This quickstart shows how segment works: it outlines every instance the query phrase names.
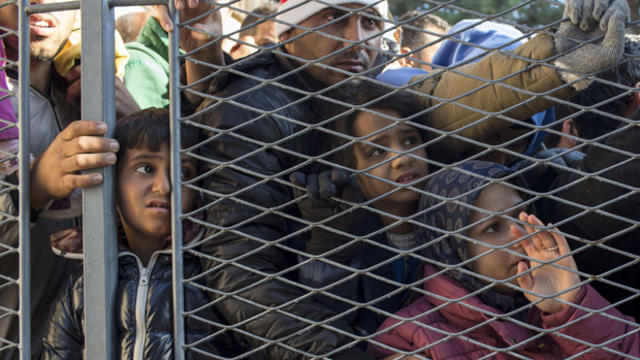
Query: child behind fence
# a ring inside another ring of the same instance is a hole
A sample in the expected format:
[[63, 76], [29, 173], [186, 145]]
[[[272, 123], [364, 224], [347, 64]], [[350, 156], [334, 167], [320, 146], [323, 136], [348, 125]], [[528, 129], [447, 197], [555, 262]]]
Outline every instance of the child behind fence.
[[420, 200], [421, 221], [426, 226], [419, 231], [421, 242], [428, 245], [425, 250], [423, 296], [387, 319], [379, 329], [369, 349], [376, 357], [401, 358], [400, 354], [419, 355], [434, 359], [472, 359], [484, 357], [506, 359], [518, 356], [537, 359], [553, 359], [577, 356], [581, 359], [618, 359], [640, 355], [640, 336], [633, 318], [623, 315], [578, 276], [577, 269], [565, 237], [549, 224], [545, 227], [535, 215], [527, 213], [526, 183], [512, 171], [496, 163], [469, 161], [456, 168], [443, 169], [432, 177], [425, 188], [427, 194]]
[[[116, 126], [115, 138], [120, 144], [117, 165], [118, 259], [118, 283], [116, 296], [118, 345], [122, 359], [173, 359], [173, 329], [171, 235], [171, 195], [169, 134], [169, 114], [167, 110], [147, 109], [133, 114], [119, 121]], [[83, 277], [80, 273], [68, 280], [53, 307], [49, 325], [43, 340], [42, 359], [82, 359], [84, 346]], [[233, 344], [227, 335], [211, 336], [220, 330], [210, 323], [189, 316], [185, 322], [187, 345], [199, 341], [198, 349], [213, 354], [230, 355]], [[199, 287], [187, 283], [184, 288], [184, 308], [188, 311], [195, 311], [194, 315], [216, 323], [219, 317], [213, 312], [208, 295]], [[55, 253], [71, 258], [82, 259], [81, 229], [70, 229], [52, 235], [52, 247]], [[182, 212], [187, 213], [196, 209], [201, 194], [189, 187], [182, 187]], [[183, 240], [186, 245], [196, 241], [203, 235], [203, 228], [186, 218], [183, 222]], [[194, 157], [184, 154], [181, 160], [182, 181], [192, 180], [197, 176], [198, 162]], [[183, 264], [185, 279], [201, 273], [199, 259], [185, 251]], [[181, 131], [182, 148], [186, 148], [197, 144], [199, 134], [195, 128], [183, 126]], [[186, 359], [211, 358], [193, 351], [187, 351]], [[214, 339], [205, 339], [209, 335]]]
[[[337, 108], [330, 106], [319, 111], [319, 119], [336, 119], [328, 126], [331, 137], [326, 141], [318, 141], [322, 146], [321, 153], [329, 154], [328, 158], [342, 170], [353, 170], [357, 175], [345, 178], [348, 182], [337, 196], [345, 200], [368, 205], [360, 208], [343, 207], [341, 203], [305, 196], [297, 205], [307, 221], [324, 222], [327, 226], [352, 235], [348, 237], [336, 232], [326, 231], [317, 225], [310, 231], [311, 235], [304, 250], [311, 255], [322, 255], [323, 259], [306, 261], [300, 268], [299, 278], [302, 283], [314, 287], [328, 287], [325, 293], [332, 293], [339, 296], [317, 296], [317, 301], [322, 302], [347, 321], [357, 334], [371, 335], [385, 319], [384, 312], [396, 312], [407, 298], [407, 291], [401, 291], [400, 287], [415, 281], [418, 264], [416, 257], [398, 256], [399, 252], [409, 254], [417, 244], [414, 226], [410, 220], [417, 213], [420, 196], [419, 188], [429, 172], [426, 147], [427, 133], [417, 126], [422, 107], [414, 98], [405, 92], [364, 81], [360, 83], [349, 83], [338, 98], [358, 108]], [[299, 184], [305, 182], [322, 184], [328, 178], [327, 171], [320, 173], [317, 181], [295, 172], [292, 181]], [[353, 305], [341, 298], [371, 304], [355, 312]], [[331, 265], [327, 260], [338, 262], [347, 265], [352, 269]], [[368, 269], [361, 275], [353, 276], [353, 269]], [[367, 238], [368, 241], [353, 241], [354, 238]], [[340, 217], [333, 216], [340, 211], [345, 211]], [[325, 222], [329, 217], [335, 217], [333, 221]], [[334, 174], [340, 174], [340, 170], [333, 169]], [[409, 219], [402, 222], [398, 218]]]

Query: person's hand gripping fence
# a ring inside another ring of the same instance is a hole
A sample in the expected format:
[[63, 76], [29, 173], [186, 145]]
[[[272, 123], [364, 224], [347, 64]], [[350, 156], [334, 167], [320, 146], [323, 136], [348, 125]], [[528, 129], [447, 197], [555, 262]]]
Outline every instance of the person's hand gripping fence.
[[[307, 190], [294, 189], [294, 197], [302, 199], [297, 203], [304, 220], [314, 223], [322, 223], [326, 229], [319, 225], [314, 226], [311, 231], [311, 236], [306, 246], [306, 252], [313, 255], [329, 254], [325, 257], [338, 262], [346, 263], [353, 259], [361, 245], [360, 241], [354, 239], [360, 238], [372, 233], [375, 229], [377, 224], [377, 215], [356, 205], [363, 203], [365, 199], [355, 177], [343, 170], [335, 169], [315, 174], [305, 174], [301, 172], [295, 172], [289, 176], [292, 183]], [[346, 244], [350, 245], [337, 251], [332, 251]], [[344, 201], [335, 200], [334, 196]], [[336, 231], [332, 231], [326, 228], [336, 229]], [[332, 220], [324, 221], [335, 216]]]
[[555, 47], [558, 54], [563, 54], [553, 63], [561, 69], [561, 78], [578, 90], [584, 90], [592, 81], [581, 77], [614, 66], [621, 58], [624, 50], [625, 32], [625, 25], [630, 16], [630, 10], [626, 0], [567, 0], [563, 17], [570, 19], [563, 22], [556, 33], [555, 42]]
[[[518, 262], [518, 283], [527, 299], [536, 305], [539, 309], [547, 313], [555, 313], [563, 310], [569, 306], [565, 303], [575, 302], [579, 289], [580, 278], [577, 272], [577, 266], [572, 256], [566, 256], [571, 251], [566, 239], [557, 228], [550, 230], [540, 230], [545, 226], [536, 216], [521, 212], [518, 217], [524, 224], [524, 228], [512, 225], [511, 230], [518, 237], [528, 237], [522, 241], [521, 245], [530, 260]], [[543, 263], [548, 261], [553, 261], [552, 265]], [[560, 299], [565, 302], [561, 302], [554, 299]], [[544, 297], [551, 297], [541, 301]]]

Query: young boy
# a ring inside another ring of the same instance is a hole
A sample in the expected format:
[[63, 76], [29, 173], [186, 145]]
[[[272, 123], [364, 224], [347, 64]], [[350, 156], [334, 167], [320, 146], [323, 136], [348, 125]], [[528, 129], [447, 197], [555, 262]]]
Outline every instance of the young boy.
[[[117, 301], [117, 325], [121, 359], [173, 359], [173, 337], [171, 263], [171, 196], [169, 134], [169, 112], [164, 110], [148, 109], [137, 112], [118, 122], [114, 136], [120, 145], [117, 164], [117, 206], [119, 221], [119, 259]], [[49, 324], [43, 340], [42, 359], [82, 359], [84, 344], [83, 319], [83, 275], [79, 274], [70, 279], [54, 305]], [[211, 301], [206, 293], [198, 287], [186, 284], [184, 294], [185, 311], [194, 311], [196, 316], [217, 322], [211, 306], [204, 306]], [[66, 257], [82, 259], [81, 231], [64, 231], [51, 236], [53, 250]], [[188, 317], [186, 321], [187, 345], [219, 331], [214, 326]], [[224, 334], [197, 345], [198, 349], [214, 354], [228, 354], [232, 344], [228, 336]], [[189, 181], [197, 175], [197, 161], [194, 157], [182, 155], [182, 181]], [[199, 194], [191, 188], [182, 187], [182, 212], [187, 213], [195, 209]], [[197, 240], [204, 232], [195, 222], [183, 220], [183, 237], [185, 243]], [[202, 272], [197, 257], [185, 253], [184, 264], [184, 278], [190, 278]], [[184, 126], [181, 130], [182, 147], [186, 148], [198, 142], [198, 134], [196, 128]], [[187, 352], [187, 359], [208, 358], [193, 352]]]

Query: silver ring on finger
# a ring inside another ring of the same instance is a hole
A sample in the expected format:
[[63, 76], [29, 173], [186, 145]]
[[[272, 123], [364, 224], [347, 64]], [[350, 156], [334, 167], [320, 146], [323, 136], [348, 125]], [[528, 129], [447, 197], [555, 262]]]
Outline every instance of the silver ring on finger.
[[555, 246], [551, 247], [544, 249], [549, 252], [553, 252], [558, 250], [559, 248], [558, 246]]

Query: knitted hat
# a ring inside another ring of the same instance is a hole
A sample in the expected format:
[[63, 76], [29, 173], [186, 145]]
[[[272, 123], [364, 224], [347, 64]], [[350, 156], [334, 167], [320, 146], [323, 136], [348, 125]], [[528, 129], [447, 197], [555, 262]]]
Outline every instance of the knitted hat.
[[386, 18], [388, 10], [387, 0], [282, 0], [278, 10], [276, 26], [276, 36], [278, 37], [283, 33], [287, 31], [292, 27], [288, 24], [298, 24], [311, 16], [324, 9], [334, 5], [357, 4], [361, 4], [364, 6], [370, 6], [377, 11], [380, 17]]

